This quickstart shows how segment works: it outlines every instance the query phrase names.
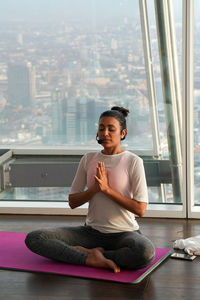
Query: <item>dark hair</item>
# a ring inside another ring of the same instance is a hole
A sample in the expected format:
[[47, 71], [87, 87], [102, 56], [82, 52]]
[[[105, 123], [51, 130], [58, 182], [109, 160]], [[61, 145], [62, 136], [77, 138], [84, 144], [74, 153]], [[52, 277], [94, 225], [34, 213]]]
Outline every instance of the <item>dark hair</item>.
[[[104, 111], [100, 116], [99, 120], [103, 117], [112, 117], [116, 118], [119, 122], [121, 127], [121, 130], [127, 129], [126, 120], [127, 115], [128, 117], [129, 111], [129, 110], [122, 107], [115, 106], [111, 108], [111, 110]], [[125, 139], [125, 135], [122, 139], [123, 140]]]

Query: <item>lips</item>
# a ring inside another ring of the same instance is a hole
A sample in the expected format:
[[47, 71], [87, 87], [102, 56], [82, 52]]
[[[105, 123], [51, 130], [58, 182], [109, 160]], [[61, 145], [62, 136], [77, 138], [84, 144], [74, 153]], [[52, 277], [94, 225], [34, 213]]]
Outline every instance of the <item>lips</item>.
[[102, 140], [102, 144], [107, 144], [112, 143], [110, 140]]

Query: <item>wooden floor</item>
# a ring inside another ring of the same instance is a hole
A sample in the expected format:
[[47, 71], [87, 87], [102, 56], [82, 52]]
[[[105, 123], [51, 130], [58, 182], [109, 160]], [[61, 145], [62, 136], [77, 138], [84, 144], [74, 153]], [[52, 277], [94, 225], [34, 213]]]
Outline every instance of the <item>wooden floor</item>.
[[[28, 272], [5, 270], [0, 270], [0, 299], [10, 300], [14, 299], [25, 300], [41, 299], [72, 300], [131, 300], [138, 299], [153, 300], [175, 300], [182, 299], [193, 300], [200, 299], [200, 256], [192, 262], [168, 258], [155, 270], [139, 284], [125, 284], [96, 280], [68, 277], [70, 276], [53, 275]], [[151, 239], [156, 247], [167, 248], [172, 248], [172, 241], [181, 238], [185, 238], [200, 234], [200, 220], [158, 219], [143, 218], [139, 220], [141, 231]], [[28, 232], [35, 229], [47, 227], [67, 225], [76, 225], [83, 224], [84, 217], [60, 216], [32, 216], [0, 215], [0, 231]]]

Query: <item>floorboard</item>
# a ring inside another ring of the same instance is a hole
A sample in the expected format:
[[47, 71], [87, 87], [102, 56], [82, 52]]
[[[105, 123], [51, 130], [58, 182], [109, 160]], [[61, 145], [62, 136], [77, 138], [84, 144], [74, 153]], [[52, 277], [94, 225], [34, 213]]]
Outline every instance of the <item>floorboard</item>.
[[[149, 300], [166, 300], [191, 299], [195, 300], [200, 299], [200, 258], [198, 257], [193, 262], [171, 259], [169, 258], [165, 261], [145, 279], [139, 284], [126, 284], [89, 279], [79, 278], [67, 276], [7, 270], [0, 270], [0, 300], [6, 299], [11, 300], [53, 299], [60, 300], [130, 300], [140, 299]], [[172, 242], [177, 239], [198, 235], [200, 231], [200, 220], [168, 219], [144, 218], [138, 220], [141, 231], [151, 239], [156, 247], [167, 248], [172, 248]], [[67, 225], [77, 225], [84, 224], [84, 217], [80, 216], [45, 216], [11, 215], [0, 215], [0, 230], [5, 231], [28, 232], [40, 228], [46, 228]]]

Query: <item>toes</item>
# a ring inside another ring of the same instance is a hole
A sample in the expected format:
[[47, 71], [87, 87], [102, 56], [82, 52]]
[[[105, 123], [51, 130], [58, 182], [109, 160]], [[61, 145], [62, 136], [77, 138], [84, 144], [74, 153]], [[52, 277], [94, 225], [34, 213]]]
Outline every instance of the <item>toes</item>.
[[108, 268], [112, 269], [115, 273], [119, 273], [120, 272], [120, 268], [111, 260], [107, 260]]
[[89, 254], [86, 260], [86, 263], [87, 265], [99, 268], [104, 268], [111, 269], [116, 273], [120, 272], [120, 270], [118, 266], [111, 260], [110, 259], [106, 259], [100, 250], [96, 248], [97, 249], [92, 249], [94, 250], [90, 253]]

